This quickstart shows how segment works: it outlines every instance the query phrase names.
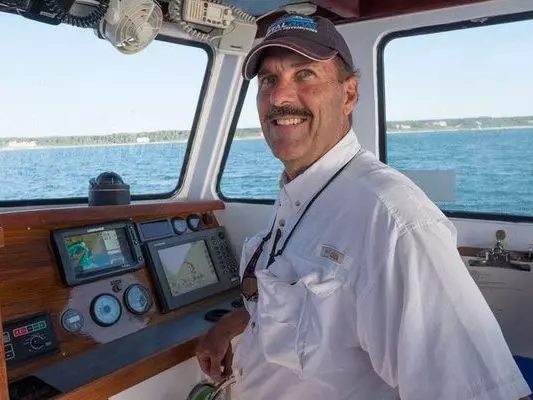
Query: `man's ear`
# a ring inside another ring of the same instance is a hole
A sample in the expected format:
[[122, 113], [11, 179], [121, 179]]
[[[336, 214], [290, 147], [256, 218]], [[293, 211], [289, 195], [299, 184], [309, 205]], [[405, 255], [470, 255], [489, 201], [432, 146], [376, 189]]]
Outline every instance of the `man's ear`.
[[345, 99], [343, 107], [344, 114], [347, 115], [351, 114], [356, 105], [358, 101], [359, 95], [359, 80], [356, 76], [351, 76], [343, 82], [345, 93]]

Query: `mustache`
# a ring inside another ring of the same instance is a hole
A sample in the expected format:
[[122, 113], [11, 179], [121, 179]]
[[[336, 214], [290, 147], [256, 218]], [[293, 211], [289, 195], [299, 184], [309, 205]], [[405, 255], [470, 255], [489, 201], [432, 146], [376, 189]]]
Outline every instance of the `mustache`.
[[307, 117], [312, 117], [312, 113], [308, 110], [304, 108], [302, 108], [286, 105], [288, 106], [273, 106], [268, 112], [266, 116], [269, 119], [274, 119], [278, 117], [286, 116]]

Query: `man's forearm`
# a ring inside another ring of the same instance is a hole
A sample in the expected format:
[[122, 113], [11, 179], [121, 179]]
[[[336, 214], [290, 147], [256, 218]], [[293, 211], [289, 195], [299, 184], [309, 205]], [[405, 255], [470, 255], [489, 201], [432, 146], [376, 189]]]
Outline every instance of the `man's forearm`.
[[249, 321], [250, 317], [248, 312], [245, 307], [241, 307], [231, 313], [227, 314], [220, 319], [214, 328], [218, 333], [230, 338], [230, 340], [236, 336], [242, 333], [246, 327]]

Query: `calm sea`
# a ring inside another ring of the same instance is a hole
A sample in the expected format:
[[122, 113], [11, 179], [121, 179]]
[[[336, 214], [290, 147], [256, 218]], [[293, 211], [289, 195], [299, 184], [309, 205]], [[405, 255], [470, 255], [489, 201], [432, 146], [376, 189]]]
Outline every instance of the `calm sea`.
[[[440, 170], [455, 171], [456, 177], [455, 203], [438, 203], [444, 209], [525, 215], [533, 215], [533, 129], [499, 130], [412, 133], [388, 135], [388, 163], [399, 170]], [[185, 143], [162, 143], [116, 146], [82, 147], [0, 151], [0, 164], [2, 168], [0, 179], [0, 200], [12, 200], [87, 196], [88, 180], [104, 171], [114, 171], [120, 174], [130, 186], [133, 194], [149, 194], [170, 192], [175, 188], [185, 153]], [[263, 140], [241, 140], [233, 142], [220, 186], [223, 194], [227, 197], [251, 198], [262, 199], [275, 197], [279, 175], [282, 169], [280, 162], [273, 158]]]

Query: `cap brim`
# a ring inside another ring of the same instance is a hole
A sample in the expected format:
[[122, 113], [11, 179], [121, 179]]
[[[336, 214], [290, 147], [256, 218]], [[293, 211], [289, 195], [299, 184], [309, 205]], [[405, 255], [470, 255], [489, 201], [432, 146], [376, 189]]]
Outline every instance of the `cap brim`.
[[244, 62], [242, 71], [244, 78], [250, 80], [258, 73], [259, 64], [263, 52], [266, 48], [273, 47], [279, 47], [288, 49], [296, 52], [314, 61], [324, 61], [332, 59], [337, 53], [337, 51], [328, 47], [313, 43], [313, 50], [309, 49], [310, 44], [308, 40], [304, 40], [293, 36], [290, 41], [281, 39], [266, 40], [261, 43], [251, 50], [246, 57]]

